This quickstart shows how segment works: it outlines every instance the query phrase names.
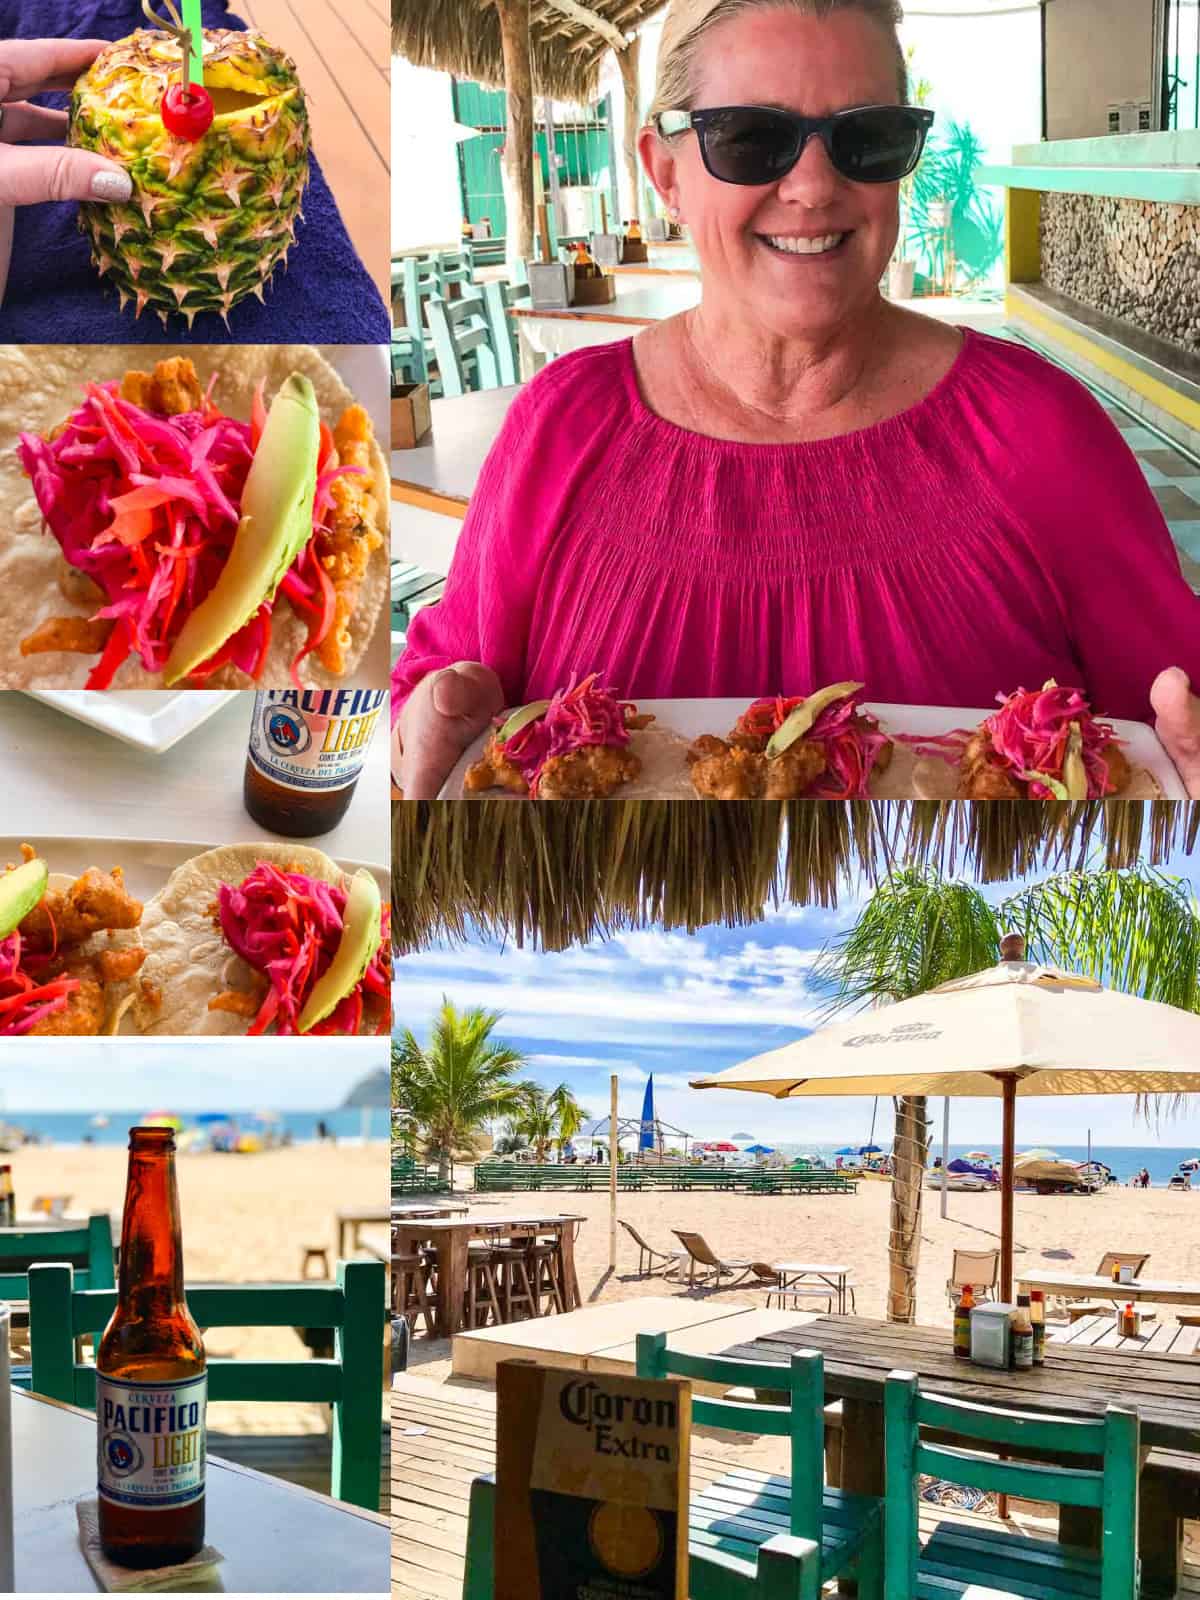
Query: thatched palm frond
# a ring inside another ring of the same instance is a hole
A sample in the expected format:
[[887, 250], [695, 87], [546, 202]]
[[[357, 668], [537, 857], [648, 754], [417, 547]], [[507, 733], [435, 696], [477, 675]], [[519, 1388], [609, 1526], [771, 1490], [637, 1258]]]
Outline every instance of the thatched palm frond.
[[537, 804], [487, 799], [479, 802], [406, 802], [393, 807], [392, 932], [397, 952], [419, 949], [440, 938], [466, 939], [471, 928], [554, 951], [623, 929], [655, 925], [692, 931], [707, 924], [746, 925], [780, 903], [837, 905], [839, 892], [859, 873], [872, 883], [893, 865], [932, 866], [944, 873], [971, 872], [982, 881], [1002, 881], [1037, 870], [1068, 871], [1088, 863], [1116, 869], [1163, 862], [1174, 849], [1191, 853], [1200, 837], [1200, 802], [994, 802], [718, 802], [614, 801]]
[[[493, 0], [392, 0], [392, 49], [415, 65], [441, 70], [499, 89], [505, 88], [500, 26]], [[569, 102], [589, 102], [596, 97], [601, 60], [611, 45], [608, 40], [544, 0], [530, 0], [530, 28], [533, 92]], [[589, 0], [588, 8], [628, 36], [665, 4], [665, 0]]]

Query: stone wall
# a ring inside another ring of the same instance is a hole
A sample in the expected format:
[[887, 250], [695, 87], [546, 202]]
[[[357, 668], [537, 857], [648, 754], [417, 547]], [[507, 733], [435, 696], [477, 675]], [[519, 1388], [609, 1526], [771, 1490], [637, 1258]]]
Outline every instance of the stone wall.
[[1047, 192], [1042, 198], [1041, 221], [1042, 281], [1050, 288], [1192, 352], [1200, 352], [1200, 207]]

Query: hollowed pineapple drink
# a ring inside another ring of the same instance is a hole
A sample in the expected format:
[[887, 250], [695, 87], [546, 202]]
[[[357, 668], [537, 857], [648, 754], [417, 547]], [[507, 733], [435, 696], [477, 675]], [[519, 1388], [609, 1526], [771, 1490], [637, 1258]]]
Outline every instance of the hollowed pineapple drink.
[[292, 245], [309, 171], [309, 125], [305, 100], [292, 60], [256, 33], [226, 30], [204, 31], [204, 82], [216, 113], [209, 129], [195, 140], [175, 136], [164, 125], [160, 105], [169, 86], [181, 77], [181, 45], [171, 34], [154, 30], [140, 30], [104, 50], [73, 89], [69, 142], [122, 163], [131, 173], [135, 192], [127, 205], [83, 203], [80, 226], [91, 236], [94, 265], [117, 287], [123, 309], [132, 299], [138, 316], [149, 305], [166, 321], [171, 312], [186, 317], [189, 328], [197, 314], [212, 311], [223, 317], [248, 294], [263, 299], [264, 288]]

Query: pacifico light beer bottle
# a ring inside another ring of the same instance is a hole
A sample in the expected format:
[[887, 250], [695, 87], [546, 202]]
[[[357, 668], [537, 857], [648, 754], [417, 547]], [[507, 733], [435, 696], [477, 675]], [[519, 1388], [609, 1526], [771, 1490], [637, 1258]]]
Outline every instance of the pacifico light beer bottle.
[[121, 1242], [118, 1302], [97, 1350], [96, 1410], [98, 1429], [99, 1532], [104, 1555], [125, 1567], [161, 1567], [189, 1559], [204, 1546], [206, 1362], [201, 1334], [186, 1307], [173, 1131], [162, 1127], [141, 1127], [130, 1130], [128, 1179]]
[[387, 690], [291, 690], [256, 692], [244, 783], [244, 801], [248, 813], [266, 829], [294, 838], [324, 834], [336, 826], [348, 809], [372, 738], [389, 702]]

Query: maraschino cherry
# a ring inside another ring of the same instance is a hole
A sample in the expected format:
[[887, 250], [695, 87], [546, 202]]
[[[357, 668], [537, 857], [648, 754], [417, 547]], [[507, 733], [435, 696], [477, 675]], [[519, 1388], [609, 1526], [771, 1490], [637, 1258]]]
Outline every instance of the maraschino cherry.
[[170, 84], [162, 99], [160, 109], [164, 126], [174, 137], [195, 142], [206, 133], [214, 120], [215, 110], [211, 97], [206, 89], [196, 84], [185, 84], [175, 81]]

